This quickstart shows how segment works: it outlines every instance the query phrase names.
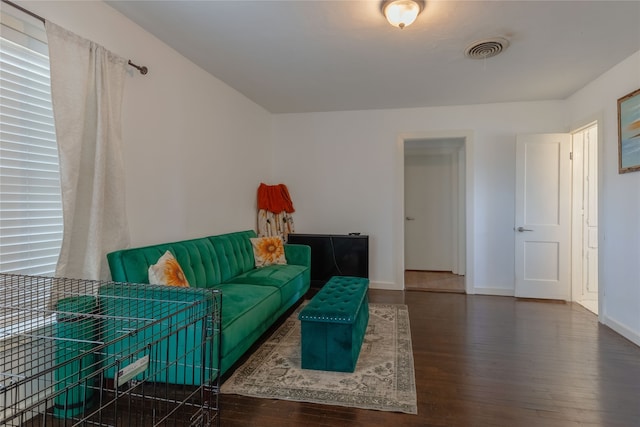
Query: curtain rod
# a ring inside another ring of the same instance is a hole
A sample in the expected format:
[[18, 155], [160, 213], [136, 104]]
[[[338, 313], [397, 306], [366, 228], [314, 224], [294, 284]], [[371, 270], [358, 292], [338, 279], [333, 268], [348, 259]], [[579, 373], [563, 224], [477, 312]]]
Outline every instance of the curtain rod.
[[[44, 24], [46, 20], [42, 17], [31, 11], [8, 0], [1, 0], [2, 2], [7, 4], [19, 10], [36, 19], [40, 21]], [[142, 75], [146, 75], [148, 72], [148, 67], [142, 66], [137, 65], [130, 60], [129, 59], [127, 64], [137, 69]]]

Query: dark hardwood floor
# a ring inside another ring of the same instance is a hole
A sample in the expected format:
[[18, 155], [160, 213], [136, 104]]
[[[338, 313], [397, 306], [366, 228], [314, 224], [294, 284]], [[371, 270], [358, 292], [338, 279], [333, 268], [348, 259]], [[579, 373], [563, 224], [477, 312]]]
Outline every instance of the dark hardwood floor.
[[413, 415], [227, 395], [221, 395], [222, 426], [532, 426], [640, 426], [640, 348], [597, 322], [597, 317], [579, 305], [520, 300], [508, 297], [480, 296], [449, 293], [383, 291], [371, 290], [370, 302], [406, 303], [409, 308], [417, 385], [418, 415]]

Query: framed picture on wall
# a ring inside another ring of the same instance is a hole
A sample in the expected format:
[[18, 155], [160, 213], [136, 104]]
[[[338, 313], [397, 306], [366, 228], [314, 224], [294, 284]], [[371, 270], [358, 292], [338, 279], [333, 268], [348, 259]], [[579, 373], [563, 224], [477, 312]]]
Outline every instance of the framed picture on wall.
[[618, 100], [618, 104], [619, 164], [619, 174], [635, 171], [640, 171], [640, 89], [626, 95]]

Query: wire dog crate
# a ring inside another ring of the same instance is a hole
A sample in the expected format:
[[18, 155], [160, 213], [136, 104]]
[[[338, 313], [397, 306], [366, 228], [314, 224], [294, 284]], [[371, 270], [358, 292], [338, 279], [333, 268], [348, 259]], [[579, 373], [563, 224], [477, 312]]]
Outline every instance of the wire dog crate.
[[15, 426], [219, 426], [221, 294], [215, 290], [16, 275], [0, 274], [0, 425]]

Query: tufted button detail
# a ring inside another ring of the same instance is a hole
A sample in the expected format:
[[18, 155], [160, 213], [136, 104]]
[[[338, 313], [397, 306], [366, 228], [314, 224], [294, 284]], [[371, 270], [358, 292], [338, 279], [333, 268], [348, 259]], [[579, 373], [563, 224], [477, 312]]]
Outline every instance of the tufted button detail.
[[299, 320], [335, 323], [353, 323], [360, 307], [367, 293], [369, 283], [368, 279], [364, 278], [341, 276], [333, 276], [299, 314]]

